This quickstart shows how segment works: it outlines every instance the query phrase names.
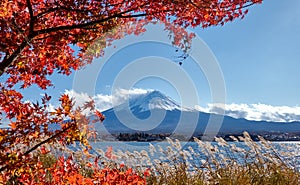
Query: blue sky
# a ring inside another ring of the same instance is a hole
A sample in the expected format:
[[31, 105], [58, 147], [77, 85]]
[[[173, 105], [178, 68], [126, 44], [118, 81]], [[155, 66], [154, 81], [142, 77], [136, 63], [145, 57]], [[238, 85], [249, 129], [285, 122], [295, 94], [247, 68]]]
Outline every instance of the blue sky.
[[[299, 106], [300, 102], [300, 54], [299, 50], [300, 46], [300, 21], [298, 20], [300, 16], [300, 0], [294, 0], [285, 1], [279, 0], [265, 0], [263, 4], [254, 6], [250, 8], [248, 13], [243, 20], [236, 20], [221, 27], [213, 27], [205, 29], [199, 28], [192, 30], [204, 41], [214, 54], [219, 64], [223, 74], [226, 88], [226, 104], [263, 104], [275, 106]], [[211, 102], [211, 94], [206, 76], [199, 68], [195, 67], [195, 62], [189, 58], [180, 66], [175, 63], [177, 54], [175, 48], [165, 44], [150, 42], [144, 42], [144, 43], [131, 45], [119, 51], [107, 60], [100, 75], [98, 76], [95, 88], [95, 94], [110, 94], [113, 81], [120, 72], [131, 62], [139, 59], [143, 57], [156, 56], [168, 59], [172, 63], [178, 66], [173, 72], [166, 69], [169, 75], [177, 75], [176, 70], [180, 70], [189, 75], [196, 86], [200, 101], [194, 104], [199, 104], [204, 107]], [[179, 90], [167, 79], [163, 80], [154, 76], [143, 79], [134, 85], [134, 88], [149, 89], [156, 89], [161, 91], [179, 102], [182, 97], [176, 90]], [[56, 86], [48, 90], [49, 94], [52, 95], [54, 100], [57, 100], [59, 95], [67, 90], [73, 89], [73, 75], [67, 77], [59, 75], [55, 75], [51, 78]], [[34, 87], [24, 90], [25, 98], [32, 100], [37, 100], [43, 92]], [[99, 63], [104, 63], [103, 58], [95, 61]], [[192, 48], [192, 52], [197, 52], [197, 48]], [[90, 83], [89, 78], [83, 83]], [[193, 102], [188, 102], [192, 107]], [[118, 47], [118, 41], [114, 44]], [[136, 39], [133, 35], [131, 39]], [[146, 71], [149, 69], [140, 69]], [[186, 83], [183, 81], [178, 83]]]
[[227, 101], [238, 103], [264, 103], [274, 105], [289, 105], [291, 106], [300, 104], [300, 75], [299, 71], [300, 63], [300, 54], [299, 50], [300, 42], [300, 23], [299, 19], [300, 15], [300, 1], [294, 0], [287, 1], [273, 0], [266, 0], [262, 5], [251, 7], [248, 15], [243, 20], [228, 24], [223, 27], [209, 28], [205, 30], [197, 29], [197, 33], [201, 36], [213, 51], [218, 59], [225, 77], [227, 90]]

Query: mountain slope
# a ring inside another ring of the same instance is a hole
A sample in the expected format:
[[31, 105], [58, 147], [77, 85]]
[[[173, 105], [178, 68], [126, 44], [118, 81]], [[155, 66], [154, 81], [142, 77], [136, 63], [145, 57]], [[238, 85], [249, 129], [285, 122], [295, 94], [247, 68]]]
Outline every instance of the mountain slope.
[[[129, 101], [103, 112], [106, 117], [106, 119], [102, 125], [97, 125], [96, 129], [100, 132], [119, 133], [133, 133], [137, 132], [158, 133], [171, 133], [186, 134], [190, 135], [192, 131], [195, 134], [200, 134], [204, 132], [207, 127], [210, 118], [215, 119], [221, 119], [221, 115], [212, 114], [196, 111], [197, 110], [181, 107], [180, 105], [170, 98], [158, 91], [151, 91], [146, 94], [140, 95], [133, 98], [129, 98]], [[213, 121], [209, 128], [216, 127], [221, 133], [233, 133], [246, 131], [251, 132], [300, 132], [300, 122], [294, 122], [284, 123], [280, 122], [252, 121], [244, 119], [236, 119], [225, 115], [220, 129], [218, 129], [218, 125]]]

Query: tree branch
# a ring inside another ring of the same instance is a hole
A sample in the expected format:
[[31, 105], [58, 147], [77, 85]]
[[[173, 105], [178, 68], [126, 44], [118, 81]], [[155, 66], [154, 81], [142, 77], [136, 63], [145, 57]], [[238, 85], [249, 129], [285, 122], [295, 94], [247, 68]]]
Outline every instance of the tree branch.
[[[234, 10], [237, 10], [246, 8], [251, 6], [255, 4], [254, 2], [247, 4], [243, 6], [235, 8]], [[190, 4], [191, 4], [197, 8], [199, 9], [204, 8], [209, 8], [209, 6], [208, 6], [204, 7], [206, 6], [200, 7], [196, 4], [192, 1], [194, 0], [189, 0]], [[221, 5], [221, 8], [225, 8], [224, 9], [231, 7], [229, 6], [224, 6], [222, 7]], [[226, 11], [228, 11], [227, 9]]]
[[28, 44], [27, 40], [25, 38], [24, 40], [21, 44], [10, 56], [6, 55], [4, 59], [0, 64], [0, 76], [4, 73], [5, 69], [10, 66], [19, 55], [22, 51]]
[[47, 14], [53, 12], [60, 9], [57, 8], [59, 7], [53, 8], [52, 7], [43, 12], [37, 14], [36, 17], [38, 18]]
[[[55, 8], [53, 8], [41, 13], [36, 16], [34, 16], [31, 3], [30, 0], [26, 0], [30, 16], [29, 31], [29, 32], [28, 36], [25, 36], [25, 39], [17, 49], [10, 55], [6, 55], [6, 56], [0, 64], [0, 76], [5, 72], [6, 68], [10, 66], [15, 60], [25, 47], [30, 44], [30, 41], [36, 36], [42, 34], [60, 31], [70, 30], [78, 28], [84, 28], [97, 24], [103, 23], [115, 18], [123, 18], [138, 17], [145, 16], [148, 14], [143, 14], [127, 15], [125, 16], [123, 15], [145, 5], [146, 3], [137, 7], [109, 16], [105, 18], [92, 21], [85, 23], [70, 25], [64, 26], [60, 26], [49, 28], [39, 30], [35, 31], [34, 28], [34, 21], [40, 16], [42, 16], [48, 13], [53, 12], [60, 9], [60, 6]], [[74, 11], [78, 11], [80, 10], [76, 10]]]
[[118, 18], [127, 18], [140, 17], [146, 16], [149, 14], [143, 13], [139, 14], [137, 14], [125, 16], [121, 15], [122, 16], [118, 16]]
[[92, 21], [85, 23], [77, 24], [62, 26], [55, 27], [43, 29], [35, 31], [35, 35], [43, 34], [48, 33], [65, 30], [70, 30], [78, 28], [83, 28], [97, 24], [103, 23], [115, 18], [126, 18], [142, 16], [146, 16], [148, 14], [141, 14], [133, 15], [123, 16], [123, 14], [127, 13], [133, 10], [129, 10], [127, 11], [118, 13], [111, 16], [109, 16], [105, 18]]
[[34, 18], [32, 6], [30, 0], [26, 0], [28, 9], [29, 11], [30, 16], [29, 31], [31, 34], [33, 32], [34, 24], [35, 16]]
[[[71, 125], [69, 126], [55, 134], [43, 141], [37, 144], [25, 152], [22, 156], [26, 156], [27, 155], [38, 148], [40, 146], [48, 142], [57, 137], [61, 134], [65, 132], [73, 126]], [[1, 173], [1, 169], [0, 171]]]
[[38, 16], [35, 17], [39, 17], [38, 18], [47, 14], [53, 12], [61, 10], [63, 10], [67, 11], [72, 12], [87, 13], [95, 11], [99, 11], [99, 9], [88, 9], [90, 10], [82, 9], [78, 9], [70, 8], [63, 6], [59, 6], [57, 7], [52, 8], [54, 7], [52, 7], [43, 12], [42, 12], [36, 15]]
[[[202, 9], [200, 7], [193, 2], [193, 0], [189, 0], [190, 3], [194, 6], [199, 9]], [[203, 6], [203, 8], [208, 8], [210, 6]]]
[[236, 9], [243, 9], [251, 6], [255, 4], [256, 3], [252, 3], [248, 4], [238, 8]]
[[[88, 12], [97, 11], [101, 11], [101, 9], [87, 9], [89, 10], [83, 9], [77, 9], [69, 7], [71, 8], [69, 8], [65, 6], [63, 6], [59, 4], [57, 4], [56, 7], [51, 7], [43, 12], [39, 13], [36, 17], [38, 17], [38, 18], [42, 16], [55, 11], [62, 10], [77, 12]], [[103, 7], [101, 8], [112, 7], [123, 4], [125, 2], [123, 1], [124, 2], [113, 4], [108, 4], [104, 5], [107, 7]]]
[[[24, 34], [24, 39], [23, 41], [15, 51], [10, 55], [6, 55], [2, 62], [0, 64], [0, 75], [1, 77], [5, 70], [5, 69], [10, 66], [19, 55], [25, 47], [29, 45], [30, 44], [30, 40], [34, 37], [34, 24], [35, 18], [33, 14], [33, 11], [32, 6], [30, 0], [26, 0], [28, 9], [29, 10], [30, 18], [29, 28], [29, 32], [28, 36], [25, 36]], [[16, 25], [15, 25], [18, 31], [22, 34], [23, 34]], [[13, 22], [14, 24], [16, 23], [14, 22]]]
[[[31, 32], [29, 34], [24, 40], [18, 48], [9, 56], [7, 54], [7, 56], [0, 64], [0, 76], [4, 73], [5, 69], [10, 66], [22, 51], [29, 43], [32, 38], [37, 35], [42, 34], [54, 32], [56, 31], [69, 30], [77, 28], [84, 28], [93, 25], [105, 22], [118, 17], [122, 18], [122, 15], [131, 11], [133, 10], [129, 10], [127, 11], [121, 12], [117, 14], [107, 17], [106, 18], [88, 22], [86, 23], [71, 25], [65, 26], [61, 26], [34, 31], [34, 30]], [[127, 18], [131, 16], [129, 16], [124, 16], [124, 18]], [[31, 21], [34, 21], [34, 19], [31, 19]], [[26, 0], [28, 1], [30, 0]]]
[[[35, 145], [20, 156], [21, 159], [23, 155], [24, 156], [25, 156], [29, 154], [35, 150], [42, 145], [45, 144], [53, 139], [57, 137], [61, 134], [65, 132], [73, 126], [71, 125], [69, 126], [55, 134], [41, 142]], [[9, 167], [9, 164], [6, 165], [0, 168], [0, 172], [4, 171], [5, 170]]]

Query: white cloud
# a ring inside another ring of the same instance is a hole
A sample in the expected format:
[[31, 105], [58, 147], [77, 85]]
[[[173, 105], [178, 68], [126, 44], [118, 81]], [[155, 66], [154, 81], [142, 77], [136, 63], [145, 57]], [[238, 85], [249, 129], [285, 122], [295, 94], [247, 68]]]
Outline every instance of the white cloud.
[[295, 107], [283, 106], [274, 106], [263, 104], [237, 104], [233, 103], [231, 104], [210, 104], [206, 107], [194, 106], [197, 110], [209, 113], [220, 113], [221, 111], [225, 111], [225, 115], [230, 116], [236, 118], [244, 118], [250, 120], [254, 120], [259, 121], [263, 120], [268, 121], [285, 122], [300, 121], [300, 107], [294, 106]]
[[148, 93], [149, 91], [153, 91], [152, 90], [148, 90], [135, 88], [133, 89], [128, 90], [126, 89], [117, 89], [111, 97], [112, 101], [111, 101], [113, 106], [116, 106], [126, 101], [129, 97], [133, 97]]
[[115, 106], [119, 105], [124, 102], [130, 97], [132, 97], [140, 95], [145, 94], [153, 90], [149, 89], [148, 90], [135, 88], [130, 90], [122, 89], [118, 89], [115, 91], [113, 95], [96, 94], [95, 96], [91, 97], [88, 94], [75, 92], [74, 90], [65, 90], [65, 94], [67, 94], [71, 97], [74, 98], [75, 103], [75, 107], [77, 106], [81, 106], [86, 102], [92, 100], [90, 99], [94, 99], [96, 106], [96, 108], [102, 111], [106, 110]]

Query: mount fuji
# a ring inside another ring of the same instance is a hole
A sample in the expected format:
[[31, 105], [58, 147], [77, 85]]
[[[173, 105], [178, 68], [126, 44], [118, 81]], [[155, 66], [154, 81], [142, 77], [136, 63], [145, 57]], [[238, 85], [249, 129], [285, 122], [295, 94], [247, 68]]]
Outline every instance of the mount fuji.
[[157, 134], [162, 133], [176, 133], [186, 135], [196, 135], [213, 130], [222, 133], [240, 133], [244, 131], [259, 133], [266, 132], [300, 132], [300, 122], [278, 122], [256, 121], [252, 121], [241, 118], [241, 119], [209, 113], [201, 112], [195, 109], [183, 107], [169, 97], [158, 91], [149, 91], [148, 93], [134, 96], [129, 98], [126, 102], [116, 106], [103, 112], [106, 118], [102, 125], [97, 124], [96, 127], [97, 132], [102, 133], [118, 134], [119, 133], [135, 133], [140, 132]]
[[133, 98], [129, 98], [129, 101], [108, 110], [113, 110], [111, 109], [117, 110], [128, 109], [128, 104], [129, 106], [131, 111], [134, 112], [141, 112], [150, 111], [154, 109], [160, 109], [170, 111], [179, 110], [183, 110], [187, 111], [192, 109], [182, 107], [176, 102], [174, 100], [158, 91], [148, 91], [147, 93], [143, 94], [141, 94]]

